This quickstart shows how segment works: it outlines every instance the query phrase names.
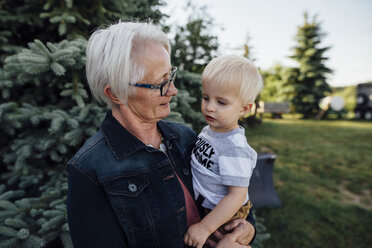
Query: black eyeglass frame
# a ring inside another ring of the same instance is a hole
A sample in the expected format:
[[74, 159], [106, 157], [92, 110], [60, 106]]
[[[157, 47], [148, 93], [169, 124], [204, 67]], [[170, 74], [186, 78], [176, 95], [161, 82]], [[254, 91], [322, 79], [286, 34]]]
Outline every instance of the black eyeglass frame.
[[[159, 84], [154, 84], [136, 83], [129, 83], [129, 85], [137, 87], [147, 88], [152, 89], [160, 89], [160, 95], [162, 96], [166, 95], [170, 87], [170, 85], [173, 81], [175, 77], [177, 71], [177, 67], [176, 66], [172, 66], [169, 79], [168, 79], [163, 82]], [[163, 90], [164, 86], [168, 83], [169, 83], [168, 87], [165, 93], [163, 95]]]

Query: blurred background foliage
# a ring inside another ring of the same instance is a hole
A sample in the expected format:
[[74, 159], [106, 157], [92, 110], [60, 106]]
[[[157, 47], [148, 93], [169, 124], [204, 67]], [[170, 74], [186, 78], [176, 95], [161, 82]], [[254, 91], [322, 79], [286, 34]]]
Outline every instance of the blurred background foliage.
[[[116, 0], [94, 1], [50, 0], [46, 1], [24, 0], [0, 0], [0, 173], [0, 247], [72, 247], [67, 225], [65, 204], [67, 189], [65, 166], [68, 160], [85, 141], [98, 130], [106, 109], [92, 98], [85, 77], [85, 49], [88, 37], [98, 27], [110, 24], [119, 20], [152, 21], [168, 33], [172, 46], [171, 63], [179, 67], [175, 84], [179, 91], [178, 96], [174, 97], [171, 104], [172, 112], [168, 119], [184, 123], [199, 132], [205, 123], [200, 112], [201, 90], [201, 73], [208, 62], [213, 58], [226, 52], [220, 50], [218, 38], [212, 31], [216, 24], [205, 8], [188, 1], [185, 7], [188, 18], [186, 24], [167, 26], [165, 20], [169, 17], [160, 10], [164, 2], [159, 0]], [[353, 116], [356, 90], [355, 86], [332, 89], [326, 82], [326, 76], [332, 71], [323, 64], [327, 59], [325, 52], [331, 48], [320, 45], [324, 34], [315, 18], [310, 21], [306, 13], [303, 22], [298, 28], [291, 57], [298, 65], [294, 67], [288, 67], [278, 64], [267, 70], [261, 70], [265, 86], [258, 100], [269, 102], [291, 102], [293, 106], [292, 112], [304, 118], [313, 118], [319, 110], [319, 100], [323, 97], [332, 94], [344, 97], [346, 114], [341, 117], [348, 118]], [[262, 217], [257, 217], [259, 233], [254, 246], [259, 248], [269, 236], [264, 226]], [[242, 55], [253, 60], [248, 38], [238, 52]], [[262, 212], [263, 217], [272, 217], [266, 213]]]

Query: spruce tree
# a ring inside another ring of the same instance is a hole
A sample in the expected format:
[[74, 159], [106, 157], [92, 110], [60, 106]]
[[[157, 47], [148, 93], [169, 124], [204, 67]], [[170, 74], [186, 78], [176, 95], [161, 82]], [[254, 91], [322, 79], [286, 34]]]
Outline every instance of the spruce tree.
[[322, 98], [326, 96], [327, 93], [331, 92], [331, 89], [327, 82], [326, 78], [327, 74], [333, 72], [325, 64], [325, 62], [328, 58], [324, 55], [331, 47], [322, 47], [320, 46], [322, 39], [325, 35], [321, 30], [320, 23], [317, 22], [315, 16], [311, 22], [308, 19], [307, 12], [304, 15], [304, 24], [298, 28], [295, 38], [297, 45], [293, 49], [293, 53], [290, 57], [298, 63], [298, 66], [291, 69], [288, 79], [288, 83], [294, 87], [292, 102], [296, 112], [303, 114], [303, 118], [310, 118], [315, 116], [318, 112], [320, 108], [319, 103]]
[[38, 1], [15, 1], [5, 0], [0, 2], [0, 95], [0, 172], [0, 247], [72, 247], [66, 217], [66, 206], [67, 184], [65, 166], [68, 160], [84, 142], [97, 131], [105, 113], [105, 107], [97, 104], [91, 96], [85, 78], [85, 50], [88, 36], [97, 27], [114, 22], [119, 19], [130, 20], [142, 20], [150, 18], [160, 23], [163, 15], [159, 10], [160, 1], [155, 0], [105, 1], [88, 1], [54, 0], [42, 2]]
[[175, 31], [175, 36], [171, 39], [172, 47], [172, 54], [171, 59], [173, 64], [177, 65], [181, 72], [177, 74], [177, 78], [175, 84], [179, 91], [179, 95], [175, 99], [178, 104], [174, 110], [181, 113], [185, 122], [191, 124], [192, 128], [197, 132], [201, 131], [202, 127], [206, 124], [200, 112], [201, 104], [201, 74], [210, 60], [217, 56], [218, 46], [219, 46], [218, 37], [210, 31], [215, 27], [213, 18], [207, 12], [205, 7], [198, 7], [191, 2], [188, 2], [184, 10], [189, 14], [186, 25], [176, 26]]

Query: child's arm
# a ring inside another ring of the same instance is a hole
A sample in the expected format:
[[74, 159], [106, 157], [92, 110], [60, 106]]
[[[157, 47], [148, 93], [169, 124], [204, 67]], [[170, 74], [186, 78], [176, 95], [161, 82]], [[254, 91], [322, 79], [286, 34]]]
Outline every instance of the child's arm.
[[187, 245], [199, 248], [203, 248], [202, 247], [210, 235], [226, 222], [237, 212], [244, 202], [246, 198], [248, 188], [246, 187], [229, 186], [228, 188], [229, 192], [216, 206], [213, 210], [198, 223], [190, 226], [184, 237], [184, 241]]

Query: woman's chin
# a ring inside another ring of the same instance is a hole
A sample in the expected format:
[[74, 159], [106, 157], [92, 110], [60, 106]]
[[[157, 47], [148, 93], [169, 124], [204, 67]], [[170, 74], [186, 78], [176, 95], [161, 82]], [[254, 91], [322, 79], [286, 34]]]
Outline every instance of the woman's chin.
[[163, 108], [163, 106], [160, 111], [158, 113], [158, 118], [161, 119], [165, 118], [169, 116], [171, 111], [170, 110], [169, 105], [166, 109], [166, 107]]

